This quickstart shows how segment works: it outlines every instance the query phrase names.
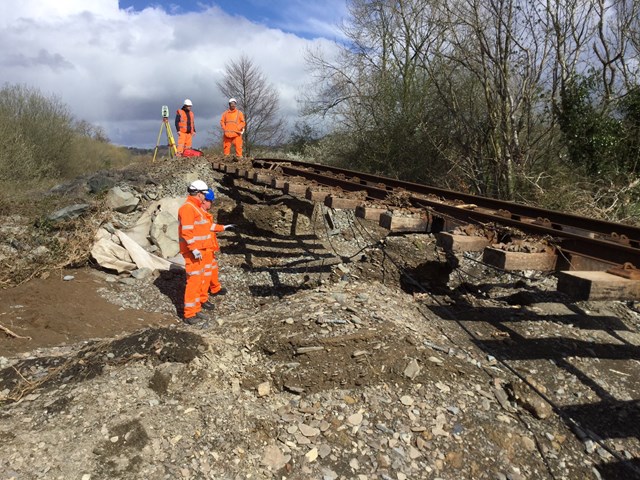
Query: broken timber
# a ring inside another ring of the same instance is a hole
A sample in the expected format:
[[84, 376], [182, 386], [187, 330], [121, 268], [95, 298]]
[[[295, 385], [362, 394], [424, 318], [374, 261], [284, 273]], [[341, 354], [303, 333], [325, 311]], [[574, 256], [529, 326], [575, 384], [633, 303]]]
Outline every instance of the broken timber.
[[284, 193], [294, 196], [300, 196], [305, 197], [307, 188], [305, 184], [300, 183], [286, 182], [284, 186]]
[[272, 180], [271, 187], [274, 188], [282, 190], [284, 190], [286, 183], [282, 178], [273, 178]]
[[253, 178], [253, 182], [255, 183], [267, 185], [271, 185], [272, 179], [272, 175], [259, 172], [255, 172]]
[[308, 353], [312, 352], [321, 351], [325, 350], [325, 347], [321, 346], [306, 346], [304, 347], [300, 347], [295, 350], [295, 355], [299, 355]]

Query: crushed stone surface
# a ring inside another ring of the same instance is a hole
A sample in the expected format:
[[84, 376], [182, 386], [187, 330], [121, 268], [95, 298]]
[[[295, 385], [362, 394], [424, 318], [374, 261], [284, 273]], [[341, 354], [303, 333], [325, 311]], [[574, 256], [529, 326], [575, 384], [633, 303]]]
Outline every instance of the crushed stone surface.
[[640, 479], [640, 313], [633, 302], [572, 302], [555, 291], [556, 277], [538, 272], [503, 272], [484, 266], [478, 254], [444, 255], [430, 234], [393, 235], [347, 210], [333, 210], [213, 171], [205, 160], [192, 160], [188, 168], [170, 162], [160, 163], [140, 178], [120, 178], [118, 185], [139, 193], [143, 204], [132, 214], [114, 214], [110, 221], [123, 228], [134, 224], [146, 203], [165, 196], [182, 195], [188, 181], [202, 177], [216, 189], [214, 215], [220, 223], [236, 223], [238, 229], [221, 234], [220, 277], [229, 294], [212, 299], [216, 305], [207, 326], [185, 326], [179, 319], [184, 279], [180, 273], [164, 272], [140, 279], [88, 267], [34, 279], [20, 287], [0, 291], [0, 324], [29, 339], [1, 337], [0, 364], [0, 478], [5, 479], [394, 479], [530, 479]]

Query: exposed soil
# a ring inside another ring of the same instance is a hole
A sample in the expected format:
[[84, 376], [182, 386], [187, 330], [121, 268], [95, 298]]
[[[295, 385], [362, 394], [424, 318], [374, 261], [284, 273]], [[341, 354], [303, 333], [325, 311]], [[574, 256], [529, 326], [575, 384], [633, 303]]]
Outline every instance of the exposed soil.
[[[220, 223], [236, 223], [238, 229], [221, 234], [220, 277], [229, 294], [213, 298], [216, 307], [207, 326], [188, 327], [180, 322], [184, 275], [167, 271], [141, 280], [89, 267], [59, 271], [0, 292], [0, 324], [31, 341], [0, 334], [0, 478], [157, 479], [173, 478], [404, 479], [640, 479], [640, 313], [633, 302], [574, 302], [555, 292], [556, 277], [535, 272], [502, 273], [481, 264], [477, 255], [450, 256], [438, 249], [431, 234], [391, 235], [373, 223], [356, 218], [352, 211], [334, 210], [213, 171], [205, 161], [196, 159], [183, 163], [163, 163], [147, 173], [156, 179], [142, 187], [148, 198], [182, 193], [188, 178], [205, 178], [216, 190], [215, 216]], [[114, 216], [112, 221], [124, 227], [135, 222], [138, 212]]]
[[[28, 339], [13, 338], [0, 331], [0, 355], [9, 356], [45, 347], [74, 344], [82, 340], [110, 337], [152, 325], [169, 325], [177, 323], [175, 317], [120, 307], [109, 302], [99, 295], [97, 289], [104, 284], [104, 279], [96, 275], [93, 270], [84, 268], [52, 272], [46, 279], [37, 278], [14, 288], [0, 290], [0, 323], [15, 333]], [[63, 281], [64, 276], [73, 276], [73, 280]]]

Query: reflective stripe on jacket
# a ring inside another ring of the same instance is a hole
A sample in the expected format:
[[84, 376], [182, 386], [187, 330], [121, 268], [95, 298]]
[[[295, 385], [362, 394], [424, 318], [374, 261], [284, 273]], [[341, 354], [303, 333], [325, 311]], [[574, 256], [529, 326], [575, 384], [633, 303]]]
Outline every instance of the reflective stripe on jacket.
[[216, 232], [220, 232], [224, 230], [224, 226], [213, 222], [213, 215], [207, 212], [205, 212], [208, 222], [208, 228], [210, 232], [210, 238], [205, 244], [205, 249], [209, 249], [215, 252], [220, 250], [219, 244], [217, 239]]
[[211, 237], [210, 224], [205, 213], [201, 208], [201, 204], [199, 200], [196, 196], [189, 196], [178, 211], [179, 229], [178, 235], [179, 239], [180, 254], [189, 254], [195, 249], [203, 249]]
[[178, 132], [189, 133], [194, 133], [196, 132], [194, 120], [194, 115], [192, 110], [188, 112], [182, 109], [178, 109], [176, 113], [175, 125]]
[[224, 132], [224, 136], [228, 138], [234, 138], [240, 135], [240, 134], [244, 129], [246, 125], [245, 120], [243, 113], [240, 110], [237, 109], [233, 110], [227, 110], [222, 114], [220, 123], [222, 128]]

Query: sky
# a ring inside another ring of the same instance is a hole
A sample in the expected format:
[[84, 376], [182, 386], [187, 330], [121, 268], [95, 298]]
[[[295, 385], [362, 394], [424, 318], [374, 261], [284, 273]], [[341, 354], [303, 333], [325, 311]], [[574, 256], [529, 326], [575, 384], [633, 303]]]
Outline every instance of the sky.
[[169, 105], [172, 120], [186, 98], [192, 99], [197, 131], [194, 141], [195, 148], [211, 143], [219, 127], [220, 114], [227, 108], [227, 99], [217, 89], [216, 82], [222, 79], [227, 64], [244, 54], [250, 58], [280, 94], [281, 115], [293, 123], [297, 115], [299, 93], [311, 80], [304, 58], [308, 49], [319, 49], [330, 55], [336, 51], [336, 42], [342, 39], [338, 25], [347, 15], [346, 0], [238, 0], [234, 1], [60, 0], [0, 0], [3, 13], [0, 19], [0, 85], [25, 85], [62, 101], [76, 118], [103, 127], [112, 142], [121, 145], [147, 148], [154, 147], [160, 130], [162, 105]]

